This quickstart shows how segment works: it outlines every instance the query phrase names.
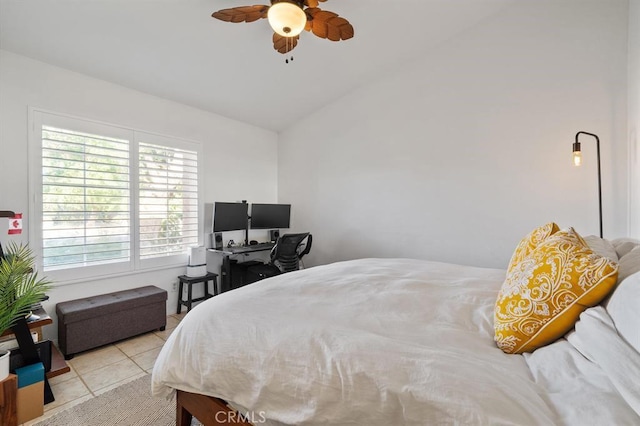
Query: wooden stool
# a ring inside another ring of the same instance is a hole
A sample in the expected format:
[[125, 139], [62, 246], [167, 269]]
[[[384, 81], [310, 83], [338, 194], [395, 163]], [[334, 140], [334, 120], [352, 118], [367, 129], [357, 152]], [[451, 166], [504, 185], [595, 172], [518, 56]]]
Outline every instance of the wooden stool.
[[[207, 274], [201, 277], [189, 277], [185, 275], [178, 276], [179, 281], [177, 315], [181, 313], [182, 304], [187, 307], [187, 313], [192, 309], [192, 303], [210, 298], [218, 294], [217, 287], [217, 278], [218, 274], [209, 272]], [[192, 300], [192, 285], [196, 283], [204, 283], [204, 296]], [[187, 283], [187, 300], [183, 300], [183, 285]], [[213, 281], [213, 295], [208, 292], [208, 282]]]

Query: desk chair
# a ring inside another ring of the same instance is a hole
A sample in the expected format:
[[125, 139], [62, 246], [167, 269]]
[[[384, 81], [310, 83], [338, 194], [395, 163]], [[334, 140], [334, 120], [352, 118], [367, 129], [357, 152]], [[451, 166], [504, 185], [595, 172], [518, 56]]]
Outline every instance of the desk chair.
[[[271, 261], [269, 264], [257, 265], [249, 267], [248, 272], [256, 275], [261, 279], [270, 277], [284, 273], [294, 271], [299, 269], [299, 260], [310, 251], [312, 244], [312, 235], [309, 233], [300, 233], [298, 234], [286, 234], [279, 237], [270, 254]], [[307, 240], [306, 244], [303, 250], [298, 253], [299, 248], [305, 239]]]

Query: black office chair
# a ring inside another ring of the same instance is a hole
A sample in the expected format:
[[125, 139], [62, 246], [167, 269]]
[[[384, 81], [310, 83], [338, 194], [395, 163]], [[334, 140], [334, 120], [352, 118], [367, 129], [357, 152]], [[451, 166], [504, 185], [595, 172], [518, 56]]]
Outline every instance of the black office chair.
[[[309, 253], [312, 245], [312, 235], [309, 233], [301, 233], [297, 234], [286, 234], [279, 237], [270, 254], [270, 264], [257, 265], [249, 267], [247, 271], [258, 276], [261, 280], [262, 279], [293, 271], [298, 270], [300, 259], [305, 255]], [[306, 243], [303, 250], [298, 252], [300, 247], [306, 239]]]

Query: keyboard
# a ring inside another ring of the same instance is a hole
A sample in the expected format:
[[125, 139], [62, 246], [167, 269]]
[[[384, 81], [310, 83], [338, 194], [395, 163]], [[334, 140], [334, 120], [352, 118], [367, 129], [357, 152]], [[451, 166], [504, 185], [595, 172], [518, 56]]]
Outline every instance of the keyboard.
[[255, 245], [251, 245], [248, 247], [253, 248], [260, 248], [258, 249], [272, 248], [275, 244], [270, 242], [266, 242], [264, 243], [259, 243]]
[[245, 246], [239, 247], [231, 247], [225, 249], [232, 253], [243, 253], [257, 251], [270, 250], [274, 245], [274, 243], [261, 243], [254, 245]]

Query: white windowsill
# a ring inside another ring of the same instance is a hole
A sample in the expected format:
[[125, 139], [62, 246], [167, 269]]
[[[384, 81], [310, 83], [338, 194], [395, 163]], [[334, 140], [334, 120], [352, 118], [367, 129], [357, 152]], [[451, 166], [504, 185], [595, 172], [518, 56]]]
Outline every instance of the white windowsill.
[[[82, 283], [88, 283], [94, 281], [106, 280], [126, 276], [130, 276], [148, 273], [163, 270], [186, 268], [186, 264], [175, 264], [159, 267], [147, 268], [113, 274], [105, 274], [84, 278], [55, 281], [51, 284], [53, 288]], [[46, 276], [46, 271], [42, 275]]]

